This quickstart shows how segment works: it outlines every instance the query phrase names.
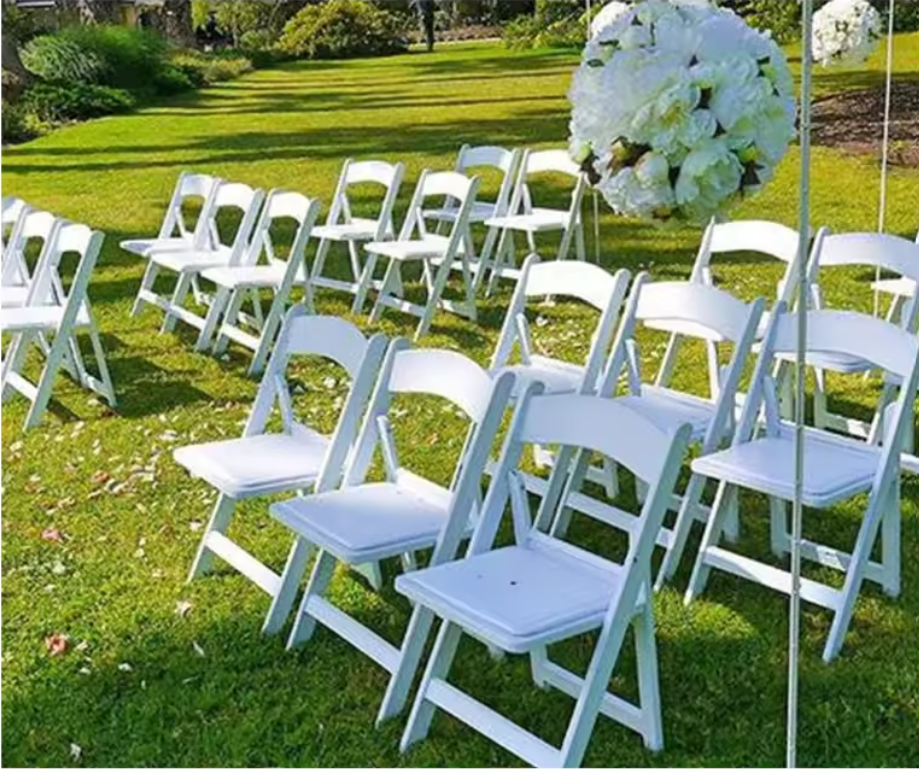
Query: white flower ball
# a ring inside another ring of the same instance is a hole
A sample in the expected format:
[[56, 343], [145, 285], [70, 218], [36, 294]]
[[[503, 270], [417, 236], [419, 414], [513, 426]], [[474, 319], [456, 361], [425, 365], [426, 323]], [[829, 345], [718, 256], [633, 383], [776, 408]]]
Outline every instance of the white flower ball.
[[620, 9], [588, 41], [571, 86], [570, 154], [617, 213], [662, 221], [677, 220], [705, 221], [744, 195], [751, 194], [772, 177], [795, 134], [795, 106], [792, 77], [784, 54], [774, 41], [746, 25], [735, 13], [695, 0], [643, 0], [624, 11]]
[[856, 64], [863, 62], [871, 55], [881, 37], [881, 16], [867, 0], [831, 0], [814, 14], [812, 42], [814, 58], [825, 66], [831, 63], [841, 63]]

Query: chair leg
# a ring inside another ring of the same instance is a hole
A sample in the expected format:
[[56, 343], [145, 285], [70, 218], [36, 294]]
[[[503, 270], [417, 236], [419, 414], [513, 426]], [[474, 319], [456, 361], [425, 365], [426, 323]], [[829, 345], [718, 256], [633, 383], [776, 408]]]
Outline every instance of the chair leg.
[[265, 618], [262, 628], [262, 634], [271, 635], [279, 632], [287, 618], [294, 603], [298, 587], [307, 566], [313, 547], [309, 541], [301, 537], [296, 537], [283, 570], [277, 593], [273, 597], [269, 610]]
[[238, 315], [244, 299], [243, 293], [239, 291], [233, 291], [223, 315], [223, 320], [215, 342], [213, 351], [214, 355], [222, 355], [227, 349], [230, 339], [223, 329], [228, 326], [238, 326]]
[[515, 260], [514, 254], [515, 250], [514, 237], [513, 231], [504, 229], [501, 234], [497, 249], [497, 255], [493, 263], [488, 282], [485, 296], [490, 297], [498, 286], [504, 270], [505, 266], [514, 266]]
[[397, 260], [391, 258], [385, 272], [383, 281], [380, 288], [375, 302], [370, 314], [369, 321], [372, 323], [378, 323], [385, 308], [384, 302], [391, 294], [392, 287], [394, 282], [394, 274], [399, 268]]
[[815, 386], [813, 398], [814, 420], [814, 425], [819, 428], [827, 428], [829, 413], [827, 402], [826, 385], [825, 373], [819, 369], [814, 369], [815, 379]]
[[655, 380], [655, 386], [660, 387], [665, 387], [669, 385], [672, 379], [680, 346], [683, 338], [678, 334], [674, 333], [669, 337], [663, 358]]
[[21, 370], [28, 353], [30, 341], [28, 332], [14, 333], [2, 363], [2, 402], [5, 403], [16, 391], [12, 386], [7, 384], [8, 377], [13, 373], [18, 374]]
[[287, 302], [292, 286], [282, 283], [274, 297], [271, 307], [265, 321], [254, 356], [247, 373], [248, 376], [254, 376], [262, 372], [267, 362], [271, 347], [275, 340], [282, 321]]
[[783, 500], [779, 498], [770, 496], [769, 500], [770, 510], [770, 537], [772, 553], [777, 557], [783, 557], [787, 552], [786, 539], [788, 535], [788, 510], [787, 503]]
[[436, 273], [431, 292], [430, 291], [424, 312], [414, 337], [414, 341], [417, 341], [428, 332], [434, 317], [440, 305], [441, 297], [447, 282], [451, 266], [444, 261], [439, 267]]
[[884, 579], [883, 590], [888, 596], [895, 597], [899, 596], [901, 589], [901, 523], [900, 484], [898, 476], [891, 485], [889, 502], [884, 506], [882, 526], [882, 558]]
[[494, 251], [499, 232], [496, 227], [489, 227], [487, 230], [481, 253], [479, 259], [479, 265], [474, 277], [474, 290], [477, 294], [483, 282], [486, 272], [492, 269], [492, 254]]
[[398, 667], [391, 677], [376, 720], [378, 726], [387, 720], [398, 715], [404, 709], [414, 677], [420, 662], [435, 616], [427, 607], [416, 605], [412, 613], [400, 655]]
[[[180, 273], [172, 296], [171, 303], [172, 307], [182, 307], [190, 289], [193, 275], [189, 273], [184, 272]], [[178, 317], [167, 309], [161, 327], [161, 333], [170, 332], [174, 330]]]
[[333, 575], [336, 561], [335, 557], [324, 550], [320, 550], [315, 562], [307, 587], [304, 592], [294, 625], [286, 645], [287, 650], [291, 650], [297, 646], [306, 642], [310, 639], [315, 629], [316, 621], [308, 612], [308, 604], [311, 597], [323, 595]]
[[374, 271], [378, 257], [375, 253], [368, 253], [366, 259], [361, 277], [351, 309], [352, 314], [358, 315], [362, 313], [364, 305], [366, 301], [367, 295], [372, 285]]
[[406, 727], [400, 742], [400, 749], [403, 753], [413, 744], [424, 739], [427, 735], [437, 707], [427, 699], [427, 689], [433, 679], [446, 679], [455, 656], [462, 633], [460, 626], [448, 621], [443, 621], [428, 664], [419, 687]]
[[711, 398], [716, 399], [721, 389], [720, 375], [717, 345], [713, 342], [705, 342], [709, 375], [709, 383]]
[[147, 264], [134, 304], [131, 311], [131, 317], [137, 317], [142, 310], [143, 304], [146, 300], [142, 297], [142, 293], [148, 291], [152, 291], [160, 266], [150, 259]]
[[92, 347], [104, 392], [104, 396], [111, 408], [115, 408], [116, 404], [116, 398], [113, 384], [107, 362], [105, 353], [98, 330], [93, 321], [89, 332]]
[[[220, 286], [209, 307], [206, 315], [204, 324], [199, 333], [195, 347], [196, 351], [201, 352], [205, 352], [210, 348], [214, 333], [217, 328], [222, 316], [231, 296], [231, 291], [223, 286]], [[234, 293], [240, 289], [235, 289]]]
[[209, 521], [206, 527], [187, 578], [188, 582], [207, 573], [211, 567], [213, 559], [213, 553], [208, 546], [208, 536], [213, 531], [223, 534], [228, 528], [236, 503], [235, 499], [221, 493], [219, 494]]
[[645, 746], [652, 751], [659, 751], [663, 749], [663, 733], [659, 676], [659, 671], [653, 610], [649, 594], [646, 600], [643, 610], [633, 622], [638, 672], [639, 695], [643, 724], [643, 738]]
[[709, 518], [706, 525], [683, 602], [687, 605], [704, 590], [710, 570], [709, 566], [704, 562], [708, 548], [716, 546], [720, 538], [724, 520], [736, 499], [738, 493], [737, 487], [722, 481], [719, 485]]
[[359, 256], [357, 249], [357, 244], [352, 240], [348, 240], [348, 247], [352, 276], [352, 280], [356, 283], [362, 274], [362, 269]]
[[684, 549], [696, 517], [696, 513], [705, 485], [705, 478], [693, 473], [691, 477], [679, 509], [673, 531], [670, 545], [665, 554], [659, 570], [654, 589], [660, 589], [665, 581], [669, 580], [675, 573], [680, 563]]
[[381, 567], [378, 562], [370, 562], [357, 565], [353, 567], [354, 571], [362, 575], [373, 589], [378, 592], [382, 589], [383, 583]]
[[586, 261], [586, 249], [583, 222], [582, 221], [576, 225], [575, 236], [576, 256], [581, 261]]

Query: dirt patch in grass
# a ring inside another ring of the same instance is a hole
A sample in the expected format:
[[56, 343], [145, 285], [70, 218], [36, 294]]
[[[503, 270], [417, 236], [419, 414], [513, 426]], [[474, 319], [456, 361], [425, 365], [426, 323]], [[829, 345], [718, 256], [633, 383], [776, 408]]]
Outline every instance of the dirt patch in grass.
[[[884, 105], [884, 88], [875, 88], [837, 94], [819, 99], [814, 104], [812, 122], [814, 143], [837, 148], [855, 154], [865, 154], [880, 157], [883, 129]], [[892, 90], [890, 136], [890, 162], [894, 165], [919, 167], [919, 80], [903, 82], [894, 82]]]

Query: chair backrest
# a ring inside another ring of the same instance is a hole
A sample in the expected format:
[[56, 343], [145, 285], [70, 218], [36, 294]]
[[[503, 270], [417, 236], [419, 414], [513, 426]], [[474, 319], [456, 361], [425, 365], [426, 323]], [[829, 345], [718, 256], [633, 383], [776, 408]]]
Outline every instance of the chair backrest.
[[[390, 345], [343, 482], [347, 486], [364, 483], [377, 445], [381, 448], [388, 481], [404, 485], [427, 497], [445, 501], [467, 516], [475, 504], [487, 461], [514, 385], [514, 375], [508, 373], [494, 379], [474, 361], [455, 351], [435, 349], [410, 349], [407, 340], [397, 339]], [[449, 486], [445, 488], [401, 466], [389, 425], [389, 416], [392, 397], [399, 393], [435, 395], [459, 408], [468, 419], [469, 428]], [[452, 557], [452, 552], [438, 553], [437, 557]]]
[[[200, 228], [203, 236], [211, 237], [207, 215], [208, 202], [221, 181], [218, 177], [202, 174], [182, 172], [178, 178], [158, 235], [159, 238], [181, 237], [194, 239]], [[200, 199], [202, 207], [194, 224], [190, 227], [184, 218], [183, 205], [188, 199]]]
[[630, 393], [640, 395], [641, 383], [640, 356], [635, 338], [636, 327], [640, 323], [662, 322], [679, 325], [681, 335], [698, 338], [710, 342], [730, 342], [733, 346], [730, 360], [719, 372], [717, 387], [712, 382], [709, 398], [717, 404], [714, 425], [719, 433], [730, 413], [746, 360], [752, 349], [766, 301], [761, 297], [748, 304], [727, 292], [706, 284], [687, 281], [652, 283], [646, 274], [641, 274], [635, 280], [600, 388], [600, 394], [606, 398], [614, 395], [623, 370], [627, 370]]
[[353, 185], [366, 184], [375, 184], [386, 188], [376, 216], [372, 217], [377, 225], [375, 240], [381, 240], [393, 237], [395, 233], [393, 221], [393, 210], [405, 173], [405, 166], [403, 162], [393, 163], [376, 160], [356, 161], [350, 158], [345, 160], [337, 183], [327, 221], [329, 225], [351, 222], [353, 218], [351, 201], [348, 194], [348, 188]]
[[[104, 234], [93, 230], [86, 225], [66, 222], [58, 220], [52, 229], [52, 233], [39, 257], [26, 302], [29, 307], [51, 304], [60, 304], [64, 306], [62, 327], [72, 324], [80, 308], [86, 300], [86, 291], [104, 239]], [[79, 258], [75, 274], [65, 295], [60, 275], [60, 265], [64, 255], [69, 253], [76, 254]]]
[[[231, 265], [241, 263], [244, 257], [265, 196], [264, 191], [241, 183], [222, 182], [217, 187], [211, 199], [211, 203], [207, 215], [211, 237], [209, 242], [196, 228], [194, 248], [206, 250], [213, 248], [229, 252], [229, 261]], [[241, 218], [234, 232], [228, 242], [224, 242], [220, 235], [217, 225], [217, 217], [222, 209], [235, 209], [240, 212]]]
[[276, 235], [272, 233], [273, 225], [280, 220], [292, 220], [298, 224], [288, 254], [288, 260], [292, 259], [301, 264], [310, 233], [319, 213], [320, 203], [316, 199], [312, 200], [299, 193], [275, 189], [269, 191], [245, 255], [241, 263], [247, 265], [257, 265], [263, 258], [267, 265], [283, 265], [287, 262], [276, 255]]
[[477, 197], [480, 182], [478, 177], [469, 177], [455, 171], [444, 171], [434, 172], [425, 169], [420, 176], [399, 235], [399, 240], [410, 240], [417, 234], [419, 238], [428, 235], [424, 219], [425, 200], [429, 198], [452, 199], [457, 207], [456, 217], [450, 225], [449, 242], [446, 251], [446, 258], [451, 258], [458, 250], [468, 231], [468, 220]]
[[568, 212], [573, 217], [580, 216], [581, 203], [586, 186], [585, 176], [577, 164], [572, 161], [567, 151], [560, 149], [551, 150], [524, 151], [520, 164], [520, 169], [510, 205], [510, 213], [515, 214], [530, 214], [533, 210], [534, 204], [529, 181], [535, 175], [545, 173], [563, 174], [571, 177], [574, 181]]
[[510, 150], [502, 147], [489, 145], [473, 146], [466, 144], [461, 147], [458, 155], [455, 170], [460, 173], [468, 175], [473, 170], [477, 168], [491, 168], [496, 169], [502, 173], [498, 194], [494, 202], [495, 208], [495, 215], [502, 215], [506, 213], [511, 197], [522, 152], [520, 149]]
[[304, 428], [296, 421], [285, 374], [291, 359], [302, 356], [316, 356], [330, 360], [345, 370], [351, 381], [351, 387], [341, 410], [331, 438], [331, 445], [317, 482], [317, 490], [326, 490], [338, 483], [343, 465], [353, 444], [364, 408], [371, 393], [386, 350], [386, 338], [381, 333], [366, 338], [356, 326], [337, 316], [311, 315], [301, 303], [292, 307], [286, 315], [260, 385], [243, 436], [257, 435], [264, 431], [275, 404], [279, 407], [285, 433], [296, 434]]
[[[777, 222], [758, 220], [742, 220], [719, 223], [712, 219], [705, 231], [692, 271], [690, 280], [714, 285], [710, 264], [713, 256], [726, 253], [749, 252], [773, 258], [786, 264], [783, 273], [776, 285], [776, 300], [785, 302], [786, 306], [793, 306], [799, 273], [798, 259], [799, 249], [799, 232]], [[817, 249], [813, 247], [810, 251], [806, 270], [810, 280], [813, 276], [816, 266]]]
[[580, 392], [591, 392], [596, 388], [603, 363], [609, 352], [618, 317], [628, 289], [630, 273], [623, 269], [613, 274], [596, 265], [578, 261], [560, 261], [541, 262], [538, 255], [533, 254], [526, 259], [505, 317], [498, 343], [490, 363], [492, 369], [507, 364], [515, 345], [519, 345], [524, 365], [528, 362], [532, 347], [529, 328], [525, 314], [526, 300], [531, 297], [562, 296], [577, 299], [597, 309], [601, 314], [592, 336], [585, 363]]
[[[919, 384], [919, 337], [914, 333], [882, 319], [860, 313], [835, 310], [811, 310], [807, 312], [805, 354], [844, 355], [864, 359], [898, 380], [899, 393], [895, 401], [884, 409], [877, 430], [882, 442], [882, 456], [874, 482], [874, 491], [880, 491], [895, 472], [899, 472], [900, 456], [908, 430], [912, 430], [916, 406], [916, 395]], [[798, 318], [796, 313], [780, 313], [772, 317], [764, 337], [760, 354], [734, 439], [734, 445], [750, 441], [759, 431], [760, 411], [765, 403], [766, 435], [773, 435], [783, 428], [779, 419], [775, 382], [772, 375], [775, 356], [796, 354], [798, 347]]]
[[[816, 257], [820, 269], [842, 266], [865, 266], [887, 271], [914, 281], [914, 289], [902, 316], [902, 326], [915, 332], [919, 318], [919, 243], [894, 235], [882, 233], [843, 233], [824, 236]], [[817, 281], [814, 294], [816, 307], [822, 310], [825, 306], [823, 294]]]
[[27, 205], [23, 199], [12, 196], [3, 196], [0, 200], [0, 226], [2, 226], [4, 244], [6, 241], [7, 229], [13, 226]]
[[578, 469], [569, 462], [555, 464], [535, 517], [531, 517], [520, 472], [520, 463], [527, 445], [555, 445], [576, 451], [581, 471], [590, 462], [593, 454], [599, 454], [626, 468], [650, 488], [638, 516], [598, 500], [586, 514], [629, 535], [628, 553], [622, 563], [627, 572], [623, 592], [633, 591], [626, 604], [633, 607], [638, 590], [650, 580], [651, 554], [671, 498], [691, 434], [690, 425], [683, 425], [673, 433], [664, 432], [648, 418], [620, 403], [581, 394], [541, 396], [539, 385], [531, 385], [524, 391], [517, 404], [483, 507], [483, 514], [468, 551], [470, 556], [491, 548], [507, 503], [510, 498], [515, 541], [522, 546], [560, 548], [575, 556], [596, 562], [597, 556], [560, 540], [552, 523], [567, 506], [570, 494], [579, 490]]
[[50, 212], [34, 210], [27, 205], [19, 208], [19, 215], [13, 225], [9, 238], [4, 249], [0, 283], [4, 286], [27, 286], [31, 279], [25, 253], [30, 241], [36, 240], [41, 242], [40, 253], [48, 246], [57, 225], [64, 221]]

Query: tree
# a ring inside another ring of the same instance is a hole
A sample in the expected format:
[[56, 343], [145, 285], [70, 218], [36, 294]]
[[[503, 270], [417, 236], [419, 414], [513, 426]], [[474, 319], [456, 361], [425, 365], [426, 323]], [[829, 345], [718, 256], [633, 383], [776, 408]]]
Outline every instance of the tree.
[[114, 0], [56, 0], [55, 5], [62, 13], [66, 19], [85, 24], [118, 23], [121, 19], [118, 3]]
[[6, 32], [5, 27], [0, 35], [2, 42], [3, 97], [12, 99], [26, 86], [34, 80], [34, 76], [23, 66], [19, 53], [18, 41]]
[[180, 47], [194, 47], [195, 39], [192, 23], [192, 12], [190, 0], [164, 0], [163, 10], [164, 20], [164, 31], [167, 38]]

